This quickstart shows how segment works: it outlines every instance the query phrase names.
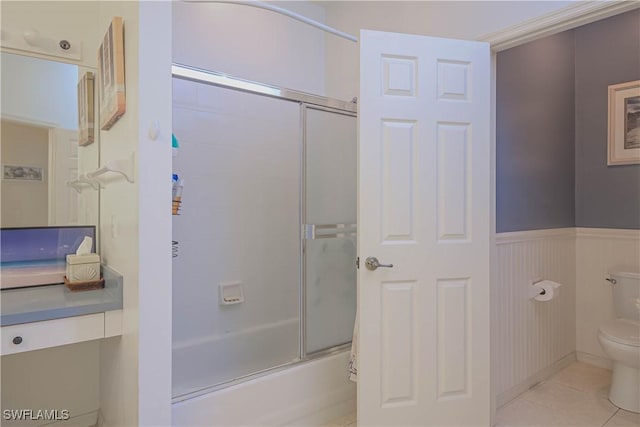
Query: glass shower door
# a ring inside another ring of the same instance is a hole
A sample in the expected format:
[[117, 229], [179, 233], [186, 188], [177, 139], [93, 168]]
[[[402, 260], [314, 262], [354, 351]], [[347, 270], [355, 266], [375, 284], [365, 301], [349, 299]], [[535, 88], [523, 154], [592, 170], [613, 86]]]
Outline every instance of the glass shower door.
[[304, 231], [304, 302], [305, 318], [304, 351], [309, 354], [351, 342], [356, 308], [356, 141], [356, 116], [317, 107], [305, 106], [305, 194], [304, 211], [305, 220]]
[[300, 356], [300, 294], [301, 258], [300, 237], [301, 177], [300, 104], [288, 101], [191, 81], [174, 79], [173, 131], [181, 141], [180, 153], [173, 161], [174, 171], [186, 182], [181, 215], [173, 218], [173, 236], [180, 241], [180, 254], [173, 262], [173, 371], [174, 397], [225, 383], [298, 360]]

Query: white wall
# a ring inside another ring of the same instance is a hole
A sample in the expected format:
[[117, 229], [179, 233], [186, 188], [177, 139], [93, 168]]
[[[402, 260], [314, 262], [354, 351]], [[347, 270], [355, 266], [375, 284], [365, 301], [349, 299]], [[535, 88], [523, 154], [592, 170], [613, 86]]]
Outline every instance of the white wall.
[[[321, 95], [325, 95], [325, 37], [323, 32], [302, 23], [269, 11], [246, 6], [225, 4], [188, 3], [177, 1], [173, 3], [173, 62], [225, 73], [240, 78]], [[323, 6], [305, 1], [272, 2], [273, 3], [321, 22], [325, 20]]]
[[[101, 191], [101, 246], [103, 261], [124, 276], [123, 336], [102, 340], [100, 362], [100, 388], [102, 421], [104, 425], [133, 426], [156, 426], [169, 425], [171, 421], [171, 217], [170, 209], [171, 203], [171, 82], [170, 73], [171, 35], [170, 2], [149, 2], [112, 1], [100, 3], [98, 33], [104, 34], [113, 16], [124, 17], [125, 47], [126, 112], [109, 131], [100, 131], [101, 164], [135, 155], [135, 184], [117, 177]], [[148, 131], [156, 122], [160, 132], [156, 141], [150, 138]]]
[[613, 303], [612, 285], [605, 280], [612, 270], [618, 270], [636, 272], [640, 272], [640, 230], [603, 229], [589, 228], [578, 228], [576, 243], [576, 265], [577, 269], [576, 282], [577, 311], [576, 316], [577, 327], [576, 331], [578, 359], [607, 367], [610, 363], [602, 349], [597, 337], [599, 327], [606, 322], [615, 318]]
[[[171, 2], [140, 2], [139, 23], [141, 30], [139, 36], [139, 123], [138, 135], [139, 143], [139, 178], [140, 182], [139, 205], [139, 251], [139, 326], [140, 330], [139, 347], [139, 425], [144, 426], [171, 426], [172, 285], [171, 242], [171, 131], [172, 116], [171, 95], [171, 47], [172, 41]], [[157, 140], [150, 138], [148, 129], [158, 123], [159, 133]], [[158, 46], [164, 46], [164, 49], [158, 50]]]
[[[174, 2], [173, 11], [174, 42], [173, 49], [173, 60], [179, 63], [222, 72], [247, 79], [350, 101], [358, 93], [359, 59], [358, 44], [322, 32], [307, 25], [268, 11], [238, 5]], [[357, 36], [361, 29], [392, 31], [455, 38], [472, 39], [567, 6], [572, 1], [468, 1], [464, 2], [436, 1], [322, 1], [318, 2], [294, 1], [273, 3]]]
[[[326, 1], [321, 3], [326, 7], [326, 24], [359, 37], [359, 30], [364, 29], [408, 33], [442, 37], [465, 39], [476, 39], [483, 35], [508, 27], [569, 5], [571, 1], [399, 1]], [[338, 37], [326, 35], [327, 96], [347, 100], [358, 95], [359, 85], [359, 45]]]
[[[100, 380], [101, 414], [103, 425], [136, 425], [138, 421], [138, 351], [139, 329], [138, 311], [139, 303], [139, 262], [138, 213], [139, 182], [130, 183], [122, 179], [115, 179], [101, 191], [100, 216], [101, 254], [103, 262], [123, 275], [123, 335], [101, 341]], [[138, 151], [137, 135], [138, 131], [138, 30], [138, 4], [134, 2], [100, 2], [99, 13], [99, 22], [96, 29], [98, 33], [106, 31], [113, 16], [121, 16], [124, 20], [126, 104], [126, 113], [107, 131], [99, 131], [101, 164], [122, 158], [129, 158]], [[139, 177], [139, 170], [136, 164], [135, 178]]]

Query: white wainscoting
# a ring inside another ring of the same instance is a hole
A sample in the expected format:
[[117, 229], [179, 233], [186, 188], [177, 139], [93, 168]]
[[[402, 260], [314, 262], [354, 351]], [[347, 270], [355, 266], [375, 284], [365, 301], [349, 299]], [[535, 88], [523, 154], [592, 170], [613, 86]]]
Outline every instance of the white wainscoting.
[[576, 340], [577, 355], [579, 360], [609, 368], [610, 364], [598, 341], [597, 336], [599, 326], [614, 317], [611, 284], [605, 280], [611, 270], [640, 271], [640, 230], [576, 228], [576, 305], [577, 309], [576, 316], [577, 321]]
[[[500, 233], [496, 235], [495, 279], [492, 284], [492, 362], [493, 380], [497, 407], [501, 406], [531, 386], [575, 360], [576, 338], [576, 305], [575, 284], [576, 260], [574, 227], [558, 229]], [[537, 279], [549, 279], [562, 284], [556, 297], [549, 302], [538, 302], [530, 299], [531, 282]]]

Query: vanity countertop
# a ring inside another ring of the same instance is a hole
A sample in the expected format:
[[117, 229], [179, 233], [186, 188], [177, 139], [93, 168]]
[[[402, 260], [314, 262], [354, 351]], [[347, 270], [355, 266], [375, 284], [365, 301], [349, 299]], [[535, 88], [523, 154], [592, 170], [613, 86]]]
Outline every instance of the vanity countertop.
[[123, 295], [123, 279], [121, 275], [103, 264], [102, 269], [105, 285], [103, 289], [87, 291], [71, 292], [63, 285], [56, 285], [18, 289], [1, 290], [0, 326], [6, 326], [89, 314], [122, 309]]

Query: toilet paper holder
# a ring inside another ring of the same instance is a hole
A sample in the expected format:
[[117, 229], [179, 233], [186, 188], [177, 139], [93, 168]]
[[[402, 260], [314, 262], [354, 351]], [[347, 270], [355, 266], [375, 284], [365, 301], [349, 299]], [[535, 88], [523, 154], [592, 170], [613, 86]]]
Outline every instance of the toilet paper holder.
[[[529, 298], [538, 300], [539, 301], [546, 301], [554, 298], [554, 290], [558, 288], [563, 284], [546, 279], [540, 278], [532, 279], [530, 283], [532, 290], [530, 294], [529, 293]], [[542, 286], [535, 286], [540, 284], [543, 284], [550, 291], [548, 292]], [[550, 295], [546, 296], [549, 292]], [[539, 298], [542, 297], [542, 299]]]

